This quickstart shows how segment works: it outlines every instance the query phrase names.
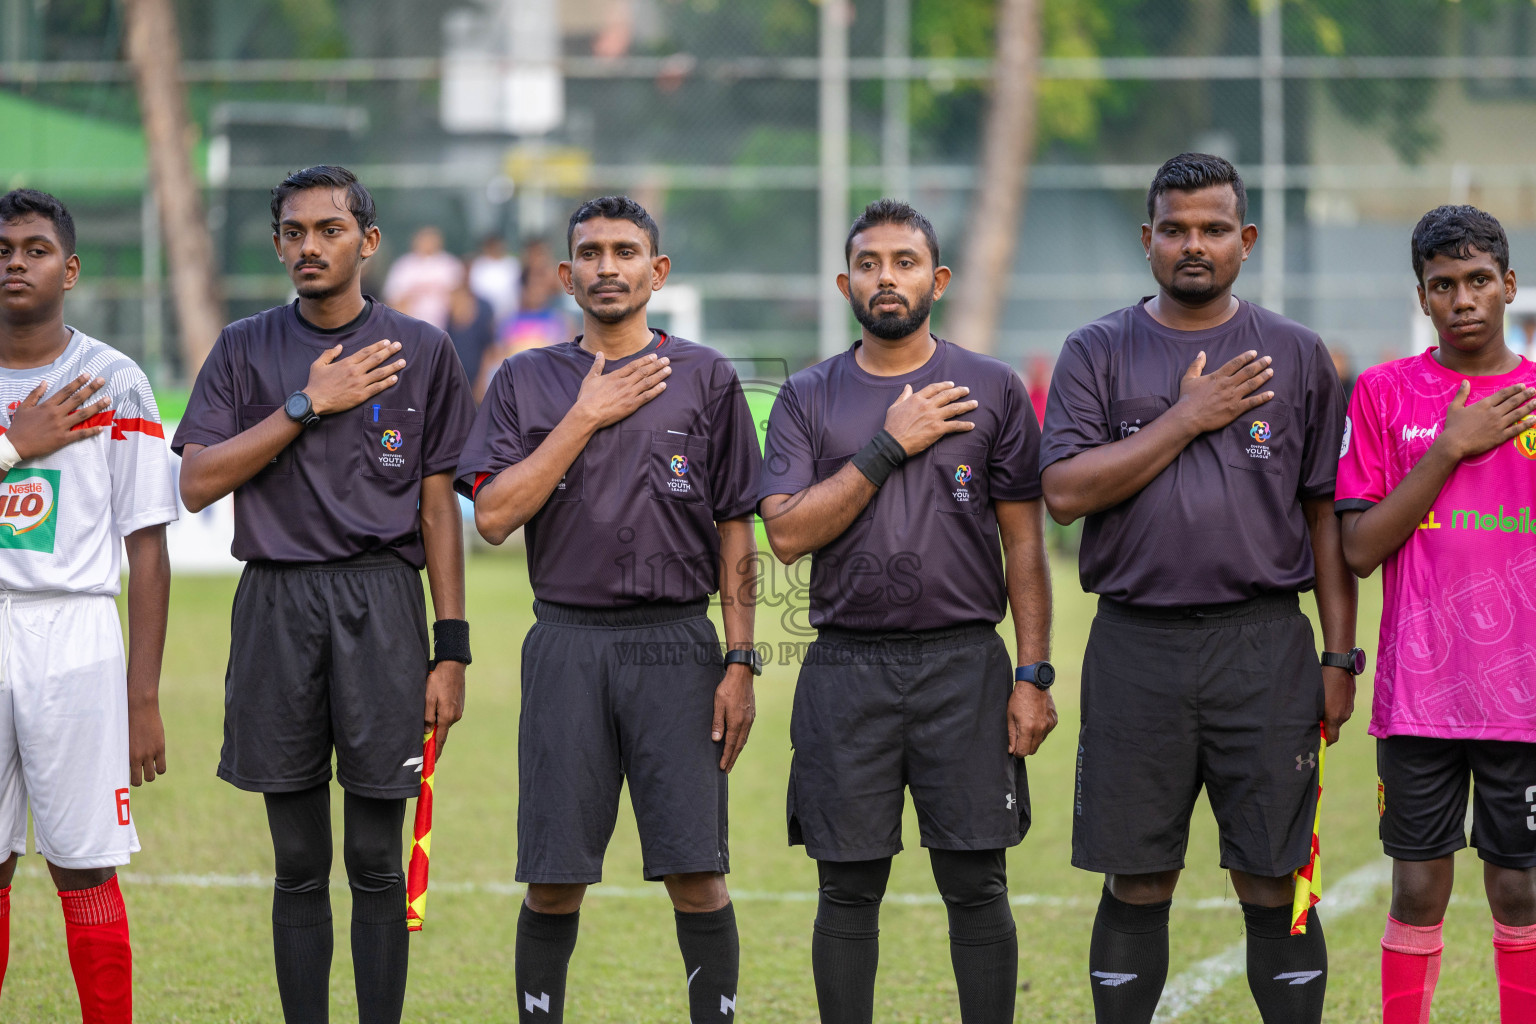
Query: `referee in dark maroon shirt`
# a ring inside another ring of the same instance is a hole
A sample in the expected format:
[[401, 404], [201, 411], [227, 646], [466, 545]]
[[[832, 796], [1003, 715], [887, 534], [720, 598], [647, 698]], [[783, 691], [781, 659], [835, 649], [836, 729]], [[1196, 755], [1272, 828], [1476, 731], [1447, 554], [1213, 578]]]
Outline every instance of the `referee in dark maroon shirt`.
[[[637, 822], [646, 880], [662, 880], [673, 903], [693, 1022], [734, 1020], [738, 963], [737, 925], [728, 892], [727, 775], [745, 743], [754, 717], [753, 679], [762, 666], [752, 649], [756, 550], [752, 519], [760, 457], [752, 417], [733, 367], [712, 349], [647, 326], [648, 297], [664, 285], [670, 265], [650, 214], [626, 196], [584, 202], [568, 222], [569, 257], [558, 273], [584, 313], [584, 334], [569, 342], [518, 353], [496, 370], [459, 465], [458, 486], [474, 497], [477, 529], [495, 544], [523, 525], [537, 622], [524, 642], [519, 740], [518, 879], [529, 886], [516, 930], [517, 1009], [523, 1021], [558, 1021], [563, 1016], [567, 966], [576, 942], [580, 907], [587, 885], [598, 882], [626, 779]], [[728, 652], [723, 654], [705, 610], [714, 592], [721, 591]]]
[[[894, 853], [900, 852], [904, 789], [910, 789], [937, 886], [946, 905], [961, 1017], [968, 1024], [1002, 1024], [1014, 1018], [1018, 946], [1007, 890], [1006, 850], [1022, 841], [1030, 823], [1025, 762], [1056, 724], [1048, 653], [1051, 608], [1038, 474], [1039, 429], [1023, 383], [1007, 365], [929, 334], [930, 310], [949, 282], [931, 223], [905, 203], [880, 199], [852, 225], [847, 244], [849, 271], [837, 279], [864, 331], [852, 348], [791, 377], [777, 398], [769, 423], [759, 504], [774, 553], [787, 564], [811, 552], [810, 621], [819, 630], [799, 674], [791, 727], [793, 756], [788, 798], [789, 835], [817, 861], [821, 883], [811, 955], [821, 1019], [826, 1024], [867, 1024], [872, 1020], [880, 906]], [[995, 628], [1011, 605], [1018, 658], [1014, 662]]]
[[[329, 783], [333, 750], [344, 797], [344, 857], [352, 898], [351, 945], [360, 1023], [395, 1024], [400, 1018], [407, 976], [408, 938], [401, 842], [406, 801], [419, 791], [423, 726], [436, 727], [439, 749], [462, 712], [469, 649], [464, 607], [462, 520], [451, 477], [474, 414], [467, 380], [445, 332], [389, 309], [361, 292], [361, 266], [380, 244], [373, 199], [344, 168], [319, 166], [295, 172], [272, 190], [274, 245], [298, 292], [298, 300], [227, 326], [200, 372], [172, 447], [183, 457], [179, 491], [192, 512], [234, 492], [234, 555], [247, 563], [234, 601], [220, 777], [240, 788], [264, 794], [275, 851], [274, 950], [280, 998], [289, 1024], [327, 1020], [333, 938], [328, 891], [332, 854]], [[426, 567], [436, 619], [436, 657], [429, 658], [420, 569]]]
[[1315, 588], [1324, 639], [1334, 665], [1354, 663], [1355, 582], [1344, 560], [1333, 500], [1346, 405], [1329, 354], [1314, 331], [1232, 295], [1233, 284], [1256, 239], [1241, 178], [1226, 159], [1185, 153], [1165, 163], [1150, 186], [1142, 241], [1159, 293], [1072, 332], [1056, 365], [1045, 421], [1042, 461], [1046, 502], [1057, 522], [1086, 518], [1079, 559], [1082, 586], [1101, 597], [1084, 658], [1073, 836], [1073, 864], [1106, 876], [1088, 957], [1091, 988], [1099, 1024], [1145, 1024], [1152, 1019], [1167, 976], [1170, 901], [1185, 861], [1190, 817], [1202, 786], [1218, 822], [1221, 866], [1228, 869], [1245, 917], [1249, 986], [1266, 1024], [1315, 1024], [1321, 1018], [1328, 962], [1315, 908], [1305, 935], [1290, 936], [1294, 870], [1309, 861], [1316, 795], [1320, 722], [1333, 742], [1352, 708], [1355, 683], [1345, 668], [1323, 668], [1297, 593]]

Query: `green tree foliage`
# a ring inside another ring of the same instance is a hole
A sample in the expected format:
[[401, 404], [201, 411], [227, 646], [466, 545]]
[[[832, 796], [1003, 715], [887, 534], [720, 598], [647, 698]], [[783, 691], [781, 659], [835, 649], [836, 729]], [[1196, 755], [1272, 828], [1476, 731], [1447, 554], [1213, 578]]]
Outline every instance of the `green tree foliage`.
[[[1455, 52], [1460, 19], [1485, 19], [1496, 9], [1522, 0], [1288, 0], [1286, 16], [1287, 52], [1339, 57], [1358, 56], [1440, 56]], [[1414, 163], [1439, 142], [1439, 135], [1427, 113], [1441, 82], [1428, 79], [1344, 79], [1328, 81], [1327, 95], [1344, 115], [1361, 126], [1381, 128], [1392, 147], [1405, 162]]]

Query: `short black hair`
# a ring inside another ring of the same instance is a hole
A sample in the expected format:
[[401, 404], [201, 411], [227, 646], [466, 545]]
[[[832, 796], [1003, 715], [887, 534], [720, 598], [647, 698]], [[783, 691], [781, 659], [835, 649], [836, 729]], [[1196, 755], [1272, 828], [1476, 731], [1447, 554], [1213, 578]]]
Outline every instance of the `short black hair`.
[[1428, 212], [1420, 219], [1412, 234], [1412, 262], [1415, 278], [1422, 284], [1424, 264], [1434, 256], [1446, 256], [1456, 259], [1469, 259], [1474, 249], [1493, 257], [1502, 276], [1509, 268], [1509, 246], [1505, 231], [1498, 220], [1486, 212], [1469, 205], [1442, 205]]
[[649, 213], [637, 202], [625, 195], [611, 195], [588, 200], [580, 205], [572, 214], [569, 221], [567, 233], [568, 255], [573, 255], [574, 232], [578, 224], [587, 220], [600, 218], [630, 221], [646, 232], [652, 256], [660, 255], [659, 227]]
[[31, 215], [38, 215], [49, 219], [57, 232], [66, 257], [75, 253], [77, 235], [73, 218], [61, 201], [51, 194], [31, 189], [17, 189], [0, 196], [0, 221], [12, 221]]
[[361, 230], [365, 232], [376, 224], [376, 209], [373, 197], [350, 170], [336, 165], [316, 165], [292, 172], [272, 190], [271, 208], [272, 228], [275, 234], [279, 228], [283, 205], [289, 197], [299, 192], [314, 189], [346, 188], [348, 209], [354, 216]]
[[1155, 204], [1158, 197], [1169, 191], [1194, 191], [1223, 184], [1230, 185], [1236, 197], [1238, 221], [1243, 221], [1247, 214], [1247, 198], [1244, 183], [1234, 166], [1224, 158], [1210, 154], [1186, 152], [1178, 155], [1165, 162], [1155, 174], [1147, 194], [1147, 210], [1149, 222], [1155, 221]]
[[851, 264], [854, 236], [871, 227], [883, 224], [900, 224], [920, 231], [927, 240], [934, 266], [940, 266], [940, 250], [937, 234], [931, 222], [922, 214], [907, 203], [889, 198], [882, 198], [870, 203], [853, 223], [849, 231], [845, 245], [845, 262]]

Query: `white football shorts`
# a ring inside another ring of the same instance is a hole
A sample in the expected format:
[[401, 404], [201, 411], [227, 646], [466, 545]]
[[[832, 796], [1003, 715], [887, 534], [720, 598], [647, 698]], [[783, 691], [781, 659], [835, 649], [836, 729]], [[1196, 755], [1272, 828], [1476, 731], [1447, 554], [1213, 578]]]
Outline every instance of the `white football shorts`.
[[129, 809], [128, 723], [125, 656], [118, 613], [113, 596], [57, 592], [0, 591], [0, 839], [12, 853], [25, 854], [28, 805], [33, 817], [36, 850], [51, 864], [68, 869], [125, 865], [140, 847]]

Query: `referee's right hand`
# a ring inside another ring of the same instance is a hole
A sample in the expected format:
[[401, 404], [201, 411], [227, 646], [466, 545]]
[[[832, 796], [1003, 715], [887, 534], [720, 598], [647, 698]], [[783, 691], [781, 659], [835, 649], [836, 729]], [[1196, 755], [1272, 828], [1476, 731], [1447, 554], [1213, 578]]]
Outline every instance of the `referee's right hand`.
[[955, 418], [976, 409], [980, 403], [974, 400], [964, 400], [969, 393], [968, 387], [958, 387], [951, 381], [933, 383], [914, 393], [909, 384], [887, 411], [884, 427], [902, 446], [909, 457], [925, 450], [945, 435], [974, 429], [974, 423]]
[[593, 366], [582, 382], [573, 410], [585, 415], [592, 430], [602, 429], [619, 422], [662, 393], [666, 387], [666, 379], [670, 374], [669, 359], [650, 354], [610, 373], [604, 374], [605, 356], [600, 352], [595, 355]]
[[398, 371], [405, 367], [406, 361], [402, 358], [390, 363], [384, 362], [400, 350], [402, 344], [385, 339], [368, 346], [344, 359], [337, 360], [344, 347], [339, 345], [325, 351], [311, 365], [308, 381], [303, 390], [309, 397], [316, 415], [327, 415], [352, 409], [398, 382]]
[[1189, 366], [1180, 383], [1180, 396], [1176, 408], [1185, 414], [1197, 433], [1205, 433], [1223, 429], [1239, 417], [1273, 398], [1274, 391], [1255, 392], [1273, 377], [1272, 358], [1251, 350], [1235, 357], [1209, 374], [1202, 374], [1207, 358], [1205, 351], [1200, 352]]

